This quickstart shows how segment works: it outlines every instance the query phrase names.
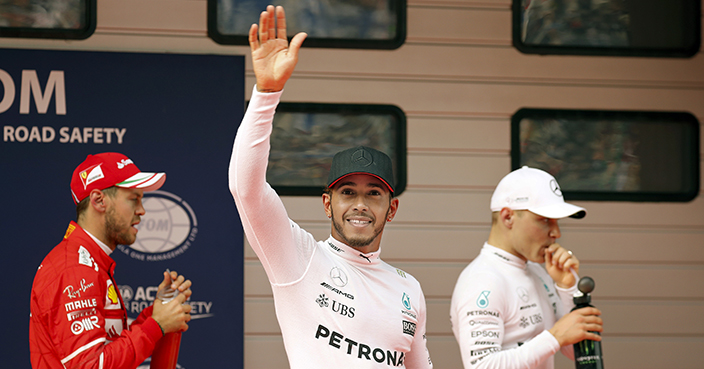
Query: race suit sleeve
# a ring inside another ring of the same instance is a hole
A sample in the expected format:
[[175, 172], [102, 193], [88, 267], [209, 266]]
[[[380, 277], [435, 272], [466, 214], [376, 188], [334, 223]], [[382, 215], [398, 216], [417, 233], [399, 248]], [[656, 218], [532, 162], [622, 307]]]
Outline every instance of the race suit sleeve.
[[[459, 343], [464, 369], [529, 369], [534, 368], [555, 354], [560, 348], [559, 344], [552, 334], [545, 330], [519, 347], [503, 349], [503, 340], [505, 336], [505, 323], [504, 319], [509, 313], [506, 296], [501, 293], [507, 293], [500, 283], [494, 275], [487, 273], [478, 273], [472, 276], [472, 281], [482, 281], [482, 283], [465, 283], [460, 288], [455, 290], [456, 301], [451, 312], [452, 324], [457, 327], [456, 337]], [[489, 306], [478, 306], [477, 298], [483, 291], [491, 291], [491, 302]], [[482, 315], [474, 315], [479, 311]]]
[[[229, 186], [239, 213], [247, 239], [261, 262], [268, 276], [270, 283], [277, 285], [294, 282], [303, 276], [314, 249], [301, 249], [309, 243], [297, 242], [298, 237], [312, 237], [290, 220], [282, 201], [266, 181], [266, 171], [268, 162], [273, 119], [282, 91], [274, 93], [259, 93], [255, 86], [246, 112], [236, 135], [229, 168]], [[302, 245], [300, 249], [295, 245]]]
[[424, 295], [421, 290], [421, 298], [419, 302], [420, 306], [419, 311], [419, 318], [418, 323], [419, 329], [415, 336], [409, 353], [405, 360], [405, 367], [409, 369], [429, 369], [433, 367], [427, 347], [426, 327], [427, 315], [426, 301]]
[[144, 324], [146, 320], [152, 316], [153, 306], [154, 305], [150, 306], [149, 306], [142, 310], [138, 317], [134, 320], [130, 326], [130, 327], [134, 327], [136, 325]]
[[[42, 313], [32, 314], [32, 319], [36, 319], [34, 323], [43, 326], [42, 331], [47, 333], [39, 338], [52, 353], [43, 353], [47, 358], [44, 364], [49, 363], [51, 357], [57, 357], [65, 369], [134, 369], [151, 354], [158, 339], [162, 337], [162, 332], [157, 323], [145, 313], [142, 320], [137, 324], [133, 324], [131, 330], [123, 329], [121, 334], [110, 337], [110, 333], [106, 331], [106, 313], [104, 301], [109, 290], [99, 285], [106, 283], [93, 270], [84, 266], [80, 266], [64, 270], [55, 280], [47, 281], [50, 288], [42, 289], [54, 295], [50, 298], [45, 294], [32, 296], [32, 304], [38, 307], [33, 310]], [[66, 291], [66, 286], [75, 285], [76, 280], [86, 287], [80, 294], [76, 293], [69, 295]], [[53, 364], [45, 365], [39, 363], [39, 367], [53, 367]]]

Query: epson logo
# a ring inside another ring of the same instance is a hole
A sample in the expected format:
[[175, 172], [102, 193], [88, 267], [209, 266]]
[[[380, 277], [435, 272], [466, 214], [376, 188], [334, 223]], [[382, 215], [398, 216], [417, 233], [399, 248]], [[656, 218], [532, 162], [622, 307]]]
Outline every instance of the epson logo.
[[494, 331], [472, 331], [471, 333], [471, 337], [474, 338], [478, 337], [487, 338], [494, 338], [498, 339], [499, 337], [499, 333]]

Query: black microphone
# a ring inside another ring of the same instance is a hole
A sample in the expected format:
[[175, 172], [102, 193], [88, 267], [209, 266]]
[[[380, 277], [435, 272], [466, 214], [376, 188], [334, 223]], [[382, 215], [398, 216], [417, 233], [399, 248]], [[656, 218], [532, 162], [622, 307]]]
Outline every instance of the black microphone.
[[[576, 369], [604, 369], [601, 342], [586, 339], [573, 345], [574, 351]], [[573, 299], [576, 306], [573, 310], [585, 307], [592, 307], [590, 293], [595, 289], [595, 282], [591, 277], [585, 276], [578, 281], [578, 289], [581, 293], [576, 293]], [[600, 334], [597, 331], [592, 333]]]

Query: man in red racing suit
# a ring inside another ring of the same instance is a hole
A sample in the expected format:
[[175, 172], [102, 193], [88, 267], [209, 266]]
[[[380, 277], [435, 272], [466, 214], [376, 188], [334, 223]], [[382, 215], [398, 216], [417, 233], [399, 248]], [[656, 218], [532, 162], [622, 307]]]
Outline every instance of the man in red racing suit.
[[79, 212], [78, 222], [70, 222], [64, 238], [44, 259], [38, 269], [32, 287], [30, 307], [31, 311], [29, 336], [31, 365], [34, 369], [57, 368], [135, 368], [151, 355], [157, 341], [166, 333], [187, 329], [189, 305], [183, 303], [190, 294], [191, 282], [174, 272], [164, 274], [164, 280], [158, 288], [163, 288], [170, 284], [182, 293], [170, 303], [151, 306], [143, 310], [139, 317], [128, 327], [126, 309], [113, 275], [116, 263], [110, 256], [118, 243], [131, 244], [136, 237], [136, 225], [144, 211], [141, 201], [142, 192], [159, 188], [165, 179], [163, 173], [141, 173], [125, 155], [114, 153], [91, 155], [74, 172], [71, 187], [75, 202], [87, 201]]

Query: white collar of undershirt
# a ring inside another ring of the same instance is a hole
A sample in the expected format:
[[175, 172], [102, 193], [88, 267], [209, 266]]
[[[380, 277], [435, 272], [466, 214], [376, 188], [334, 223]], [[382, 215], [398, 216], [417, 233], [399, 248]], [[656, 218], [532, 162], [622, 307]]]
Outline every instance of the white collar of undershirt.
[[518, 257], [497, 247], [491, 245], [485, 242], [481, 252], [483, 254], [493, 258], [498, 259], [502, 262], [525, 270], [527, 262]]
[[343, 243], [337, 240], [332, 235], [325, 241], [328, 248], [332, 253], [352, 262], [368, 265], [380, 262], [380, 258], [381, 246], [377, 251], [370, 253], [362, 253], [358, 250]]
[[84, 229], [85, 233], [91, 237], [96, 243], [108, 256], [111, 255], [112, 251], [109, 247], [97, 238], [91, 234], [91, 233]]

